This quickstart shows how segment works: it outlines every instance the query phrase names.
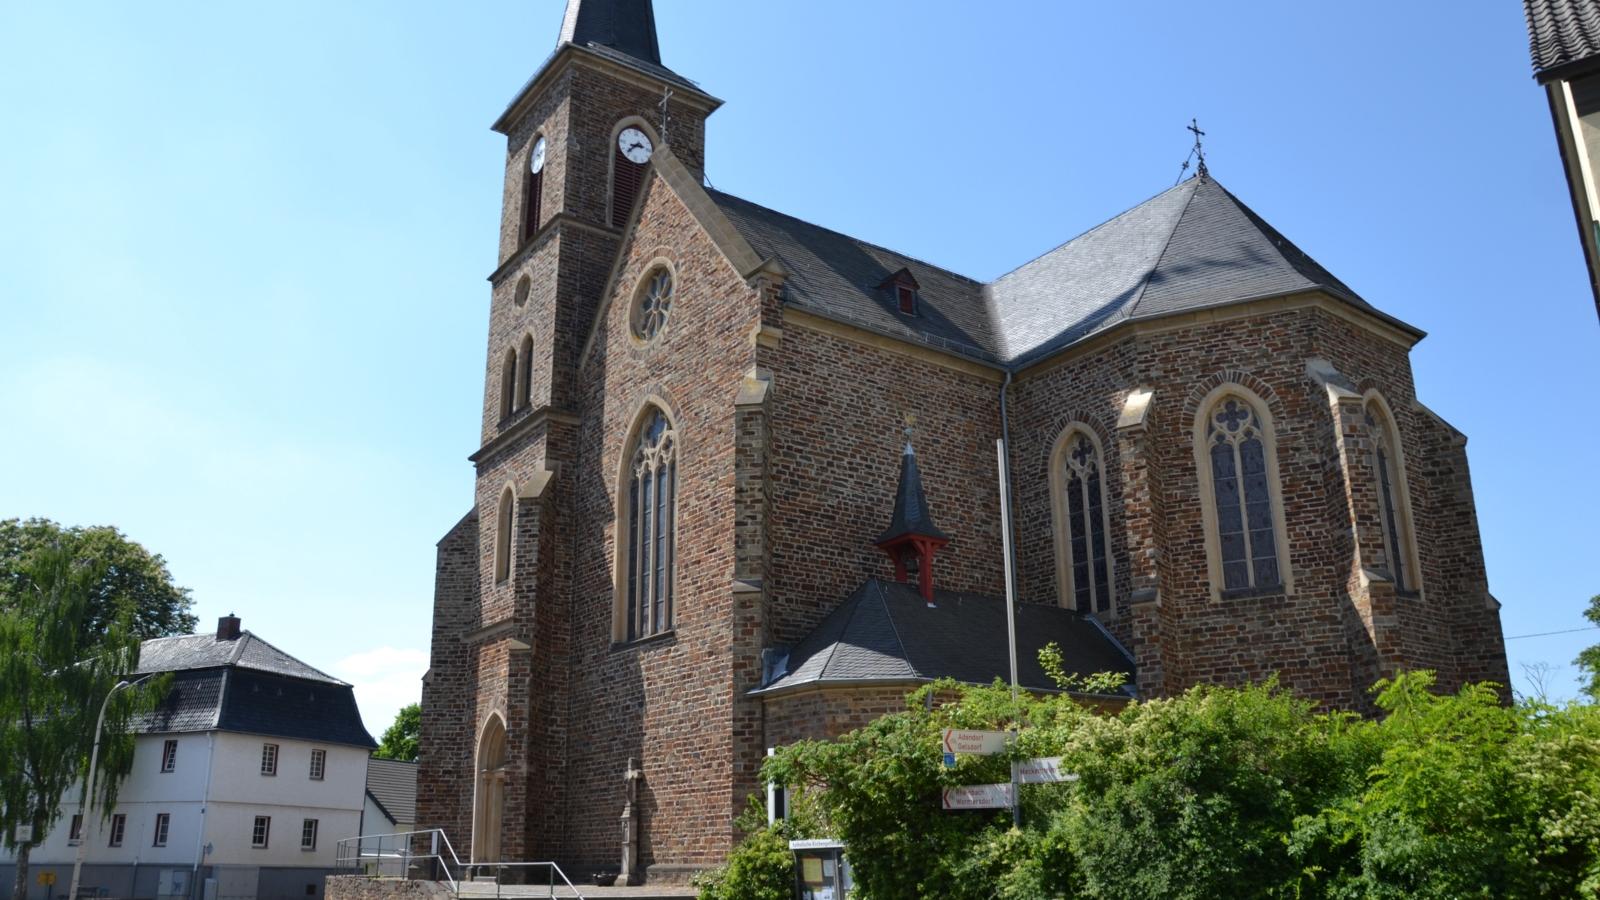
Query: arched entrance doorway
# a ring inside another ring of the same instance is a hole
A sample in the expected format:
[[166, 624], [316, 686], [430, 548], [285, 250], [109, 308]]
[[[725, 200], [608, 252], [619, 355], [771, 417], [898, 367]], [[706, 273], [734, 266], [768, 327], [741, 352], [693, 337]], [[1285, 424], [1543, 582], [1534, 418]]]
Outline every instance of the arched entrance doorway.
[[477, 768], [471, 856], [474, 862], [495, 862], [501, 859], [501, 839], [504, 801], [507, 743], [504, 723], [498, 714], [492, 714], [482, 729], [477, 750]]

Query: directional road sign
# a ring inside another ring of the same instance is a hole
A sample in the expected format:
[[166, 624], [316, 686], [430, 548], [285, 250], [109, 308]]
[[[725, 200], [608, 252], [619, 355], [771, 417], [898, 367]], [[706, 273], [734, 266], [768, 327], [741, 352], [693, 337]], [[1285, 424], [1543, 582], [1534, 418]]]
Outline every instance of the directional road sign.
[[943, 791], [943, 809], [948, 810], [960, 810], [1006, 808], [1012, 805], [1012, 785], [1007, 783], [998, 784], [976, 785], [948, 788]]
[[948, 753], [959, 753], [983, 755], [991, 755], [1004, 752], [1010, 736], [1007, 732], [974, 730], [946, 729], [943, 735], [943, 752]]
[[1022, 760], [1014, 763], [1016, 782], [1022, 784], [1039, 784], [1077, 781], [1079, 777], [1076, 773], [1067, 773], [1060, 771], [1062, 757], [1051, 757]]

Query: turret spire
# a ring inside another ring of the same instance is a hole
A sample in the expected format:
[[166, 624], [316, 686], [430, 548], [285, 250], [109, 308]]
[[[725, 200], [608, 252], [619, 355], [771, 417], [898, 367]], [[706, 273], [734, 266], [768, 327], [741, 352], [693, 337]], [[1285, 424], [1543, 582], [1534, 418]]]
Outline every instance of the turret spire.
[[601, 45], [620, 52], [639, 60], [659, 66], [661, 61], [651, 0], [568, 0], [558, 45], [569, 42], [580, 46]]
[[897, 580], [905, 582], [914, 570], [917, 575], [920, 591], [927, 603], [933, 603], [933, 587], [931, 563], [934, 553], [948, 543], [949, 537], [934, 525], [923, 490], [919, 467], [911, 438], [913, 420], [908, 417], [905, 446], [902, 453], [900, 477], [892, 520], [889, 527], [874, 544], [887, 554], [895, 566]]

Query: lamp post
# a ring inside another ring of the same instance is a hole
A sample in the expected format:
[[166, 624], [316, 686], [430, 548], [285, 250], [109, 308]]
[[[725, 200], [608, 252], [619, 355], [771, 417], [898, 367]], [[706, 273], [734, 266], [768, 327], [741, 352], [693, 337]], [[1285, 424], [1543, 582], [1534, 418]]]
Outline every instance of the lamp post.
[[131, 681], [125, 680], [119, 681], [107, 694], [98, 715], [89, 768], [80, 797], [79, 812], [80, 829], [78, 845], [67, 900], [75, 900], [79, 889], [81, 870], [86, 854], [92, 799], [92, 790], [95, 778], [101, 737], [106, 711], [110, 701], [117, 691], [137, 685], [154, 676], [152, 672]]

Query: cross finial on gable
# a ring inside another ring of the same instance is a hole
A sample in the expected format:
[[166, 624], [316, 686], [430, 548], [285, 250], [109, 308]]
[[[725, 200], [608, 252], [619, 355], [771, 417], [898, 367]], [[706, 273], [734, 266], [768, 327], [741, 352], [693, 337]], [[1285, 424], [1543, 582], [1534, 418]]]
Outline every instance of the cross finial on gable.
[[1178, 180], [1181, 182], [1183, 175], [1188, 169], [1191, 161], [1197, 161], [1196, 175], [1202, 179], [1206, 179], [1209, 175], [1204, 153], [1202, 140], [1206, 133], [1198, 127], [1197, 119], [1192, 117], [1190, 125], [1185, 127], [1194, 135], [1194, 142], [1189, 155], [1180, 167], [1180, 175]]

